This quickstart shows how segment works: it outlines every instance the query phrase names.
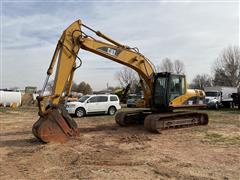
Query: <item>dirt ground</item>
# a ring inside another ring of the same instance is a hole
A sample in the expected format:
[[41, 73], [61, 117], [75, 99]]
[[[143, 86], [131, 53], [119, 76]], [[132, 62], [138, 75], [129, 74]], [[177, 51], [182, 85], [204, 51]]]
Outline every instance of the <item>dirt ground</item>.
[[120, 127], [115, 124], [114, 117], [105, 115], [80, 118], [74, 118], [79, 126], [81, 133], [80, 137], [64, 144], [58, 143], [54, 143], [44, 144], [37, 141], [31, 133], [32, 124], [38, 119], [36, 108], [21, 108], [13, 110], [0, 108], [0, 115], [1, 138], [0, 149], [0, 175], [1, 179], [225, 179], [240, 179], [240, 111], [236, 110], [229, 111], [225, 110], [215, 111], [206, 111], [210, 117], [210, 122], [208, 126], [201, 126], [189, 128], [167, 130], [159, 134], [154, 134], [147, 132], [142, 126], [126, 127]]

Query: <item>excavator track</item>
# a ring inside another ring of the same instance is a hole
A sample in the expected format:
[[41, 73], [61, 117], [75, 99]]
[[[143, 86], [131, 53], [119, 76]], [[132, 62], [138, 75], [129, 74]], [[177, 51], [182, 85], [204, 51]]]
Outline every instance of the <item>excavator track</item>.
[[208, 116], [206, 113], [188, 112], [178, 112], [174, 113], [170, 113], [156, 114], [147, 115], [144, 121], [144, 126], [148, 131], [160, 133], [162, 130], [171, 128], [175, 128], [192, 126], [203, 125], [207, 125], [208, 123]]
[[179, 112], [159, 113], [154, 113], [150, 111], [138, 111], [134, 112], [120, 112], [116, 115], [115, 119], [117, 124], [121, 126], [127, 126], [139, 124], [144, 124], [144, 126], [148, 131], [158, 133], [165, 129], [174, 128], [193, 126], [202, 125], [207, 125], [208, 123], [208, 116], [206, 113], [202, 113], [183, 111]]

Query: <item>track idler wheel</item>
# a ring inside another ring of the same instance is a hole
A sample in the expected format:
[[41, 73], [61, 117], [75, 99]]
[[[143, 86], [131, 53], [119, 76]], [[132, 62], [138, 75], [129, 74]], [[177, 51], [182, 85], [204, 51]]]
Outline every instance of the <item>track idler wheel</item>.
[[116, 123], [121, 126], [126, 126], [127, 124], [125, 122], [126, 117], [126, 113], [124, 112], [120, 112], [116, 114], [115, 119]]
[[61, 108], [52, 108], [48, 110], [48, 113], [40, 117], [37, 122], [35, 122], [32, 128], [32, 131], [35, 137], [42, 141], [47, 143], [50, 142], [64, 142], [70, 139], [77, 137], [79, 134], [79, 130], [78, 130], [76, 122], [67, 114], [66, 110], [65, 110]]

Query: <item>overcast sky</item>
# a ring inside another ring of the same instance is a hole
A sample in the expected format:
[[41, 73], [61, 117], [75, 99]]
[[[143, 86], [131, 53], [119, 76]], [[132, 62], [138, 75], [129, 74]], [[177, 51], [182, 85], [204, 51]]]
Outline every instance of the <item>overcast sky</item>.
[[[80, 19], [87, 25], [108, 35], [119, 42], [134, 47], [138, 47], [141, 53], [148, 57], [157, 66], [163, 58], [168, 57], [171, 59], [179, 59], [184, 62], [188, 81], [191, 81], [196, 74], [206, 73], [211, 74], [211, 67], [221, 51], [229, 45], [239, 45], [239, 1], [211, 2], [202, 1], [194, 2], [169, 2], [113, 1], [98, 2], [78, 1], [49, 2], [39, 1], [35, 2], [31, 1], [14, 2], [2, 1], [1, 6], [1, 49], [1, 88], [7, 88], [16, 86], [22, 88], [26, 86], [35, 86], [42, 87], [46, 74], [47, 69], [51, 60], [57, 42], [63, 30], [71, 24], [74, 20]], [[92, 86], [94, 90], [99, 90], [105, 88], [107, 83], [111, 86], [116, 86], [118, 83], [115, 78], [115, 73], [120, 70], [123, 66], [104, 58], [82, 50], [79, 55], [83, 60], [83, 66], [77, 70], [74, 77], [75, 82], [86, 81]]]

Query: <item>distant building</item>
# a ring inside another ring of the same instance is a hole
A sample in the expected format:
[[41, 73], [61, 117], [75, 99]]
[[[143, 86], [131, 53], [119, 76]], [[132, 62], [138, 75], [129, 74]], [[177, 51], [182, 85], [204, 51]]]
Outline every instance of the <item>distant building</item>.
[[32, 94], [37, 92], [37, 87], [32, 86], [29, 86], [25, 87], [25, 93], [31, 93]]

